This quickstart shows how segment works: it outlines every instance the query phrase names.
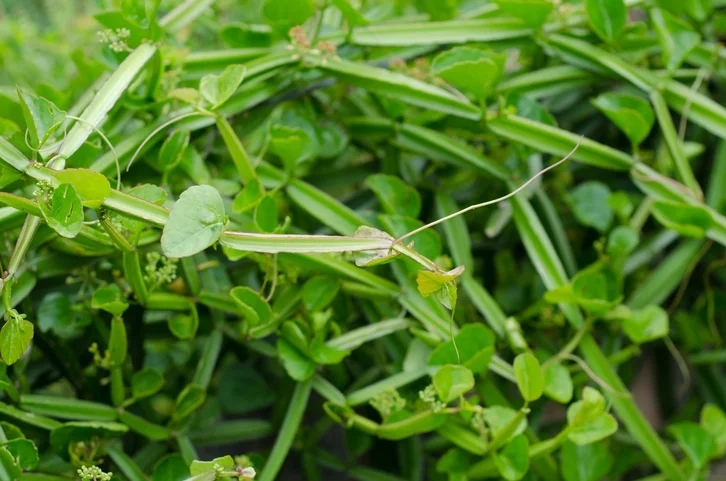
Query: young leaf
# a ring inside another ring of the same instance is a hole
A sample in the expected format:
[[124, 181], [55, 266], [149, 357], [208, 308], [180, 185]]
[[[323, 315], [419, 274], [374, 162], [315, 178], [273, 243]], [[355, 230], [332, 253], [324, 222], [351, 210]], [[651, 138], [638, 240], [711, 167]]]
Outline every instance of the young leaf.
[[616, 432], [618, 428], [617, 422], [613, 416], [607, 413], [603, 413], [598, 416], [588, 421], [583, 424], [572, 427], [568, 434], [569, 440], [578, 445], [583, 445], [592, 443], [603, 439], [610, 436]]
[[243, 213], [256, 207], [261, 200], [261, 199], [265, 198], [264, 193], [264, 189], [258, 179], [254, 179], [248, 182], [235, 198], [233, 204], [233, 210], [238, 213]]
[[608, 241], [606, 250], [609, 255], [613, 257], [622, 259], [627, 257], [637, 246], [639, 242], [639, 235], [636, 230], [629, 226], [618, 226], [611, 231], [608, 237]]
[[277, 350], [286, 371], [290, 377], [298, 381], [303, 381], [310, 378], [315, 373], [316, 364], [309, 358], [305, 352], [300, 350], [299, 347], [283, 337], [279, 337], [277, 343]]
[[302, 24], [315, 13], [315, 3], [311, 0], [265, 0], [262, 9], [262, 11], [267, 22], [271, 27], [280, 33], [287, 34], [291, 28]]
[[228, 455], [226, 456], [216, 458], [210, 461], [200, 461], [196, 460], [192, 462], [189, 469], [192, 476], [198, 475], [206, 472], [215, 470], [217, 466], [227, 471], [230, 471], [234, 470], [236, 465], [234, 459]]
[[28, 347], [33, 337], [33, 324], [29, 321], [24, 319], [24, 315], [16, 315], [14, 316], [9, 316], [0, 331], [0, 354], [5, 364], [12, 365], [21, 357]]
[[610, 189], [603, 183], [596, 181], [587, 181], [579, 184], [569, 195], [569, 201], [572, 207], [574, 215], [582, 225], [594, 227], [601, 232], [607, 231], [613, 219], [613, 212], [612, 207], [607, 203], [611, 193]]
[[701, 37], [697, 32], [693, 30], [689, 24], [666, 11], [658, 8], [652, 8], [650, 13], [661, 48], [664, 61], [668, 70], [672, 72], [679, 67], [691, 51], [701, 43]]
[[71, 184], [80, 198], [83, 206], [95, 209], [100, 208], [105, 200], [111, 193], [111, 187], [107, 178], [103, 174], [86, 169], [72, 169], [65, 169], [54, 174], [56, 178], [63, 184]]
[[417, 219], [421, 209], [421, 199], [419, 194], [415, 189], [404, 182], [399, 177], [383, 174], [375, 174], [370, 176], [366, 179], [366, 183], [375, 194], [379, 202], [386, 212], [390, 214], [396, 214]]
[[639, 145], [649, 134], [655, 122], [655, 115], [649, 102], [643, 98], [626, 94], [609, 92], [611, 93], [600, 94], [592, 103], [607, 116], [618, 128], [624, 132], [633, 145]]
[[693, 422], [687, 421], [672, 425], [668, 429], [677, 441], [679, 445], [697, 468], [703, 468], [717, 446], [713, 438], [706, 429]]
[[242, 286], [237, 286], [230, 291], [230, 295], [235, 303], [243, 313], [246, 321], [252, 326], [264, 325], [268, 323], [272, 320], [272, 310], [267, 301], [261, 297], [259, 293], [248, 287]]
[[652, 210], [653, 216], [664, 226], [685, 236], [701, 239], [705, 237], [708, 230], [713, 226], [714, 222], [712, 215], [703, 205], [693, 205], [680, 202], [676, 202], [663, 200], [659, 200], [653, 203]]
[[611, 43], [619, 38], [625, 26], [627, 19], [627, 9], [623, 0], [586, 0], [585, 3], [590, 24], [594, 31], [605, 41]]
[[53, 134], [66, 118], [66, 112], [59, 109], [50, 101], [42, 97], [38, 97], [23, 91], [22, 89], [18, 88], [18, 96], [20, 100], [20, 105], [28, 129], [30, 140], [34, 148], [39, 148], [43, 146], [51, 135]]
[[362, 26], [370, 23], [350, 2], [350, 0], [332, 0], [332, 5], [339, 9], [350, 27]]
[[464, 270], [464, 266], [459, 266], [445, 273], [441, 273], [427, 270], [419, 270], [417, 277], [417, 284], [419, 293], [426, 298], [433, 295], [448, 309], [452, 309], [456, 304], [457, 295], [456, 278], [459, 277]]
[[200, 92], [202, 97], [210, 104], [212, 109], [217, 109], [229, 99], [235, 92], [244, 78], [246, 71], [246, 67], [242, 65], [228, 65], [221, 74], [206, 74], [200, 81]]
[[540, 28], [545, 22], [554, 8], [554, 4], [546, 0], [495, 0], [495, 3], [499, 6], [499, 10], [506, 15], [519, 18], [527, 25], [534, 28]]
[[606, 478], [614, 462], [614, 459], [606, 443], [602, 442], [591, 443], [584, 445], [578, 445], [570, 441], [566, 441], [562, 447], [561, 462], [561, 470], [565, 481], [599, 481]]
[[448, 403], [469, 391], [474, 387], [474, 378], [472, 373], [468, 368], [458, 365], [445, 365], [439, 369], [433, 377], [433, 384], [439, 397], [443, 402]]
[[720, 408], [713, 404], [710, 403], [705, 405], [701, 411], [700, 418], [700, 425], [713, 437], [716, 447], [717, 457], [722, 457], [726, 452], [726, 416]]
[[630, 339], [634, 342], [639, 344], [663, 337], [669, 334], [669, 321], [667, 312], [659, 306], [653, 305], [649, 305], [639, 309], [635, 309], [631, 310], [629, 315], [622, 318], [623, 325], [623, 329]]
[[520, 434], [512, 438], [505, 447], [498, 452], [492, 453], [497, 470], [502, 477], [508, 481], [517, 481], [523, 478], [529, 468], [529, 444], [524, 434]]
[[50, 227], [63, 237], [70, 238], [74, 238], [81, 230], [83, 223], [83, 207], [80, 199], [74, 187], [70, 184], [65, 183], [58, 186], [53, 193], [50, 206], [42, 200], [39, 201], [39, 205], [46, 221]]
[[171, 333], [179, 339], [186, 340], [190, 340], [194, 338], [198, 327], [198, 317], [196, 314], [196, 309], [192, 307], [192, 313], [188, 315], [186, 314], [179, 314], [168, 317], [168, 326]]
[[202, 406], [206, 398], [206, 393], [203, 387], [195, 384], [189, 384], [181, 391], [177, 398], [172, 416], [173, 422], [178, 422], [188, 417], [189, 416]]
[[189, 144], [190, 138], [190, 132], [187, 130], [177, 130], [172, 133], [166, 138], [159, 151], [158, 160], [158, 168], [163, 172], [173, 169], [181, 163], [185, 150]]
[[274, 231], [278, 224], [278, 211], [276, 201], [269, 195], [265, 195], [258, 203], [255, 210], [254, 217], [255, 222], [261, 231], [269, 233]]
[[524, 399], [529, 402], [535, 401], [541, 397], [544, 389], [544, 376], [540, 364], [532, 353], [527, 352], [519, 355], [515, 358], [513, 365], [518, 387]]
[[166, 256], [172, 258], [188, 257], [202, 251], [217, 242], [223, 231], [228, 219], [225, 213], [223, 200], [217, 190], [207, 185], [193, 186], [182, 193], [170, 212], [168, 220], [163, 229], [161, 240], [161, 247]]
[[[495, 341], [494, 334], [485, 326], [481, 324], [466, 324], [455, 337], [456, 348], [451, 340], [441, 343], [431, 354], [428, 360], [428, 365], [439, 366], [458, 363], [460, 359], [462, 365], [470, 369], [473, 373], [478, 374], [485, 372], [488, 367], [495, 350]], [[456, 357], [458, 348], [459, 358]]]
[[484, 98], [489, 94], [501, 77], [501, 71], [499, 65], [482, 50], [466, 47], [455, 47], [436, 56], [432, 64], [433, 73], [452, 85], [479, 98]]
[[158, 370], [151, 368], [146, 368], [133, 374], [131, 385], [132, 396], [136, 399], [140, 399], [151, 396], [157, 392], [162, 388], [164, 381], [162, 374]]
[[39, 456], [37, 448], [32, 440], [24, 439], [15, 439], [7, 442], [3, 447], [9, 451], [15, 459], [18, 466], [19, 467], [24, 470], [32, 470], [39, 464]]
[[271, 128], [270, 132], [269, 149], [270, 152], [280, 157], [287, 172], [291, 173], [300, 162], [311, 156], [314, 151], [314, 143], [307, 131], [301, 128], [279, 124], [275, 124]]
[[573, 383], [571, 375], [568, 369], [559, 362], [548, 364], [544, 370], [544, 394], [554, 400], [562, 404], [566, 404], [570, 402], [573, 396]]
[[309, 312], [320, 311], [324, 310], [335, 298], [339, 291], [340, 286], [338, 281], [334, 278], [325, 276], [315, 276], [304, 283], [302, 291], [303, 302], [306, 308]]
[[101, 309], [115, 316], [122, 314], [129, 306], [129, 305], [125, 300], [119, 287], [115, 284], [109, 284], [111, 285], [97, 288], [92, 297], [91, 307], [95, 309]]

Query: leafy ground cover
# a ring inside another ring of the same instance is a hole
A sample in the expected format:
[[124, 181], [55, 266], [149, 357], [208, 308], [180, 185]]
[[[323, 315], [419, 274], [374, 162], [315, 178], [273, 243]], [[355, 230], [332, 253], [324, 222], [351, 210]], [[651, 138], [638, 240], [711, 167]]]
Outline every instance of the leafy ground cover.
[[0, 5], [0, 216], [2, 280], [0, 479], [30, 481], [276, 479], [389, 481], [506, 479], [593, 481], [604, 479], [699, 480], [715, 474], [726, 451], [723, 246], [726, 242], [726, 111], [722, 106], [725, 18], [720, 0], [651, 1], [589, 0], [575, 4], [545, 0], [444, 1], [370, 0], [4, 1]]

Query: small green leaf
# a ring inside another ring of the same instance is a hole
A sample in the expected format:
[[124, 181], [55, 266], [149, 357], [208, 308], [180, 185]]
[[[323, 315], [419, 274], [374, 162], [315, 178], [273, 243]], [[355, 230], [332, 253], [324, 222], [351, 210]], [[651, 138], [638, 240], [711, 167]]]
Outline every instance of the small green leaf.
[[602, 232], [606, 231], [609, 227], [613, 219], [613, 211], [608, 202], [611, 191], [605, 184], [597, 181], [587, 181], [578, 185], [569, 195], [569, 201], [571, 205], [575, 216], [582, 225], [593, 227]]
[[206, 392], [203, 387], [195, 384], [188, 384], [177, 397], [172, 417], [173, 421], [178, 422], [188, 417], [202, 406], [206, 398]]
[[92, 308], [106, 311], [115, 316], [122, 314], [129, 306], [129, 305], [125, 300], [120, 289], [117, 284], [109, 284], [111, 285], [97, 288], [93, 295], [91, 304]]
[[107, 178], [103, 174], [86, 169], [82, 169], [68, 168], [54, 174], [57, 180], [64, 184], [71, 184], [80, 198], [83, 206], [95, 209], [100, 208], [105, 200], [111, 193], [111, 187]]
[[583, 424], [572, 427], [569, 432], [568, 437], [573, 443], [580, 445], [589, 444], [603, 439], [610, 436], [616, 432], [618, 427], [617, 422], [613, 416], [607, 413], [603, 413], [598, 416], [588, 421]]
[[50, 206], [41, 199], [39, 205], [44, 218], [50, 227], [63, 237], [70, 238], [74, 238], [81, 230], [83, 223], [84, 215], [81, 200], [72, 184], [62, 184], [55, 189], [51, 198], [51, 204]]
[[31, 440], [25, 439], [15, 439], [7, 442], [2, 446], [12, 454], [18, 466], [24, 470], [32, 470], [39, 464], [39, 456], [37, 448]]
[[691, 51], [701, 44], [701, 37], [697, 32], [693, 30], [689, 24], [666, 11], [658, 8], [653, 8], [650, 12], [651, 18], [659, 41], [664, 62], [668, 70], [672, 72], [680, 66]]
[[417, 277], [417, 284], [419, 293], [426, 298], [433, 295], [447, 308], [452, 309], [456, 304], [457, 294], [456, 279], [464, 272], [464, 266], [459, 266], [449, 271], [444, 273], [425, 270], [419, 270]]
[[75, 421], [65, 423], [61, 426], [52, 430], [50, 434], [50, 442], [55, 451], [67, 460], [69, 457], [69, 444], [76, 442], [89, 442], [95, 438], [99, 440], [123, 436], [129, 429], [126, 425], [114, 422], [88, 421]]
[[223, 201], [217, 190], [207, 185], [201, 185], [191, 187], [184, 191], [172, 208], [168, 220], [163, 229], [161, 240], [161, 247], [166, 256], [172, 258], [188, 257], [202, 251], [217, 242], [223, 231], [228, 220], [226, 215]]
[[541, 27], [545, 22], [554, 8], [554, 4], [546, 0], [495, 0], [495, 3], [499, 6], [499, 10], [504, 14], [521, 19], [529, 26], [535, 28]]
[[185, 150], [189, 144], [190, 138], [190, 132], [187, 130], [177, 130], [172, 133], [166, 138], [159, 151], [158, 160], [158, 167], [162, 172], [174, 169], [182, 160]]
[[273, 232], [278, 224], [278, 211], [276, 201], [269, 195], [265, 195], [256, 206], [254, 217], [255, 222], [260, 230], [263, 232]]
[[338, 280], [334, 278], [325, 276], [315, 276], [304, 283], [302, 291], [303, 301], [307, 310], [311, 312], [324, 310], [336, 297], [340, 288]]
[[238, 213], [243, 213], [256, 207], [261, 199], [265, 198], [264, 189], [258, 179], [253, 179], [249, 182], [248, 182], [235, 198], [233, 204], [233, 210]]
[[169, 92], [169, 96], [191, 105], [197, 105], [201, 99], [201, 95], [198, 89], [191, 88], [185, 87], [187, 88], [177, 88]]
[[726, 452], [726, 414], [717, 406], [709, 403], [704, 406], [701, 412], [700, 419], [700, 424], [713, 438], [716, 445], [718, 457], [722, 457]]
[[456, 349], [458, 347], [459, 359], [457, 359], [457, 352], [451, 340], [440, 344], [431, 354], [428, 360], [428, 365], [439, 366], [458, 363], [460, 359], [462, 365], [468, 368], [475, 374], [483, 373], [487, 369], [495, 350], [495, 340], [494, 335], [489, 328], [481, 324], [466, 324], [455, 337]]
[[332, 5], [339, 9], [341, 13], [347, 22], [349, 27], [353, 27], [366, 25], [370, 23], [350, 2], [349, 0], [332, 0]]
[[472, 373], [468, 368], [458, 365], [445, 365], [439, 369], [433, 377], [433, 384], [439, 397], [443, 402], [448, 403], [469, 391], [474, 387], [474, 378]]
[[43, 146], [51, 135], [57, 130], [66, 118], [66, 112], [59, 109], [50, 101], [42, 97], [37, 97], [18, 88], [19, 103], [23, 113], [28, 130], [30, 140], [34, 148], [39, 148]]
[[342, 350], [335, 348], [326, 345], [322, 336], [317, 336], [313, 340], [310, 346], [311, 354], [312, 359], [318, 364], [331, 365], [339, 364], [344, 358], [350, 354], [349, 351]]
[[192, 305], [192, 312], [189, 314], [179, 314], [168, 317], [168, 326], [173, 335], [179, 339], [186, 340], [190, 340], [195, 337], [198, 327], [199, 322], [196, 310]]
[[517, 481], [523, 478], [527, 472], [529, 467], [529, 444], [524, 434], [520, 434], [512, 438], [505, 447], [498, 452], [493, 453], [493, 457], [497, 470], [502, 477], [508, 481]]
[[623, 0], [586, 0], [585, 3], [590, 24], [597, 35], [607, 42], [612, 42], [619, 38], [627, 22], [627, 9]]
[[526, 417], [521, 417], [521, 421], [515, 426], [511, 433], [506, 434], [509, 430], [513, 422], [519, 417], [521, 412], [506, 406], [496, 406], [485, 407], [484, 414], [484, 418], [491, 431], [492, 437], [507, 436], [503, 441], [506, 442], [523, 433], [527, 427], [527, 421]]
[[43, 297], [38, 307], [36, 325], [41, 332], [47, 332], [51, 331], [63, 339], [70, 339], [76, 337], [81, 332], [83, 327], [91, 323], [91, 318], [87, 311], [80, 311], [74, 310], [70, 297], [61, 292], [52, 292]]
[[518, 355], [515, 359], [513, 365], [518, 387], [524, 399], [529, 402], [535, 401], [541, 397], [544, 389], [544, 376], [540, 364], [531, 352], [527, 352]]
[[602, 442], [598, 442], [582, 445], [578, 445], [567, 440], [562, 447], [561, 470], [565, 481], [599, 481], [606, 478], [614, 462], [614, 459], [606, 443]]
[[228, 65], [220, 75], [212, 74], [206, 74], [200, 81], [200, 92], [202, 97], [211, 104], [211, 109], [216, 109], [226, 102], [235, 92], [244, 78], [247, 69], [242, 65]]
[[390, 214], [396, 214], [417, 219], [421, 209], [421, 199], [419, 194], [414, 188], [402, 181], [399, 177], [383, 174], [375, 174], [370, 176], [366, 179], [366, 183], [375, 194], [379, 202], [386, 212]]
[[469, 47], [454, 47], [436, 56], [433, 61], [432, 68], [433, 73], [452, 85], [479, 98], [484, 98], [491, 92], [501, 77], [501, 71], [498, 64], [482, 50]]
[[152, 481], [185, 481], [189, 476], [189, 468], [183, 457], [178, 454], [172, 454], [166, 456], [160, 460], [154, 469], [152, 479]]
[[0, 353], [5, 364], [10, 365], [14, 364], [23, 354], [27, 349], [33, 337], [34, 330], [31, 322], [23, 318], [24, 316], [17, 315], [8, 317], [0, 332]]
[[568, 408], [567, 413], [568, 425], [573, 427], [582, 425], [599, 416], [604, 413], [606, 404], [603, 396], [596, 390], [586, 386], [583, 390], [582, 400], [572, 403]]
[[151, 368], [146, 368], [139, 371], [135, 372], [131, 381], [131, 386], [132, 396], [136, 399], [140, 399], [151, 396], [157, 392], [163, 387], [164, 381], [162, 374], [158, 370]]
[[639, 236], [637, 231], [633, 228], [629, 226], [618, 226], [610, 232], [607, 245], [607, 253], [614, 258], [626, 258], [637, 246], [639, 242]]
[[315, 3], [311, 0], [265, 0], [262, 8], [264, 16], [268, 24], [274, 29], [280, 33], [287, 34], [291, 28], [302, 24], [315, 13]]
[[4, 447], [0, 447], [0, 471], [4, 471], [5, 475], [4, 479], [12, 480], [16, 480], [20, 478], [22, 472], [20, 467], [17, 464], [14, 457], [7, 448], [3, 446]]
[[471, 462], [471, 455], [462, 449], [456, 448], [451, 448], [436, 462], [436, 471], [442, 473], [465, 473], [469, 470]]
[[562, 404], [566, 404], [570, 402], [573, 396], [573, 383], [571, 375], [568, 369], [558, 361], [547, 365], [544, 371], [544, 393], [552, 399]]
[[649, 305], [639, 309], [630, 310], [630, 315], [622, 318], [623, 325], [623, 329], [630, 339], [634, 342], [639, 344], [654, 340], [668, 335], [669, 329], [669, 321], [667, 312], [659, 306], [653, 305]]
[[693, 422], [685, 421], [670, 426], [668, 430], [674, 437], [682, 449], [697, 468], [703, 468], [713, 453], [716, 446], [715, 440], [706, 429]]
[[310, 378], [315, 373], [316, 364], [308, 357], [306, 353], [302, 351], [295, 345], [286, 339], [281, 337], [277, 340], [277, 350], [286, 371], [291, 378], [298, 381], [303, 381]]
[[215, 470], [215, 464], [224, 470], [231, 471], [236, 467], [234, 460], [231, 456], [227, 455], [227, 456], [216, 458], [210, 461], [200, 461], [196, 460], [192, 462], [189, 469], [192, 476], [193, 476], [207, 472], [211, 470]]
[[652, 108], [649, 102], [642, 98], [631, 95], [611, 92], [599, 95], [592, 103], [607, 116], [618, 128], [624, 132], [633, 145], [638, 145], [648, 136], [655, 122], [655, 116]]
[[710, 212], [703, 205], [694, 205], [678, 202], [659, 200], [652, 205], [652, 214], [664, 226], [685, 236], [701, 239], [705, 237], [708, 230], [712, 227], [714, 222]]
[[267, 324], [272, 320], [272, 311], [267, 301], [262, 298], [258, 292], [244, 286], [239, 286], [233, 288], [230, 292], [231, 297], [243, 313], [246, 320], [250, 326], [255, 326]]
[[287, 172], [292, 172], [299, 162], [305, 159], [310, 154], [310, 150], [313, 144], [312, 140], [307, 132], [301, 128], [277, 124], [272, 126], [270, 132], [269, 151], [279, 157], [282, 161]]
[[618, 284], [612, 273], [602, 268], [597, 264], [579, 272], [572, 280], [572, 291], [576, 302], [584, 309], [591, 313], [601, 315], [608, 312], [621, 302], [623, 296], [616, 292]]

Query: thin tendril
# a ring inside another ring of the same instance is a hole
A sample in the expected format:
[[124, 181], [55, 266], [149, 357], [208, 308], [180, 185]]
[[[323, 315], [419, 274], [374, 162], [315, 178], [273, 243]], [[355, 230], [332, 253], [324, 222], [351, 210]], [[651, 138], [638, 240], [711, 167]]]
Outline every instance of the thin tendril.
[[397, 243], [422, 231], [446, 221], [470, 211], [501, 202], [506, 200], [521, 192], [523, 190], [540, 176], [562, 164], [570, 158], [576, 152], [585, 136], [581, 136], [572, 151], [559, 161], [547, 167], [540, 171], [520, 186], [511, 192], [501, 197], [481, 203], [472, 205], [411, 231], [395, 240], [394, 243]]
[[110, 149], [115, 161], [117, 178], [116, 179], [116, 189], [119, 190], [121, 189], [121, 172], [119, 160], [115, 150], [112, 144], [100, 129], [86, 120], [78, 117], [67, 115], [67, 118], [81, 122], [93, 129], [103, 140]]
[[199, 115], [199, 112], [191, 112], [172, 119], [164, 123], [152, 131], [144, 140], [139, 146], [132, 156], [126, 168], [127, 173], [135, 159], [146, 144], [159, 132], [170, 125], [178, 121], [191, 116]]
[[627, 398], [631, 397], [628, 393], [624, 393], [617, 391], [602, 379], [594, 373], [591, 368], [587, 365], [585, 361], [579, 357], [573, 354], [567, 354], [562, 358], [568, 359], [578, 364], [581, 369], [595, 382], [605, 390], [612, 394], [623, 398]]

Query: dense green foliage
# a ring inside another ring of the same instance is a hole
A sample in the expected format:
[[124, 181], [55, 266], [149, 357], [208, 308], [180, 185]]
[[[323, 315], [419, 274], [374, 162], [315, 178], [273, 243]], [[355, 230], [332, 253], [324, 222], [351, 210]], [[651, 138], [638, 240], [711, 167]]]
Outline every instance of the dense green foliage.
[[0, 481], [277, 479], [391, 481], [506, 479], [588, 481], [642, 478], [677, 481], [706, 479], [726, 453], [725, 309], [726, 111], [722, 106], [725, 17], [719, 0], [587, 0], [577, 3], [530, 0], [192, 0], [183, 2], [144, 0], [4, 0], [0, 14], [0, 258], [3, 323], [0, 333]]

